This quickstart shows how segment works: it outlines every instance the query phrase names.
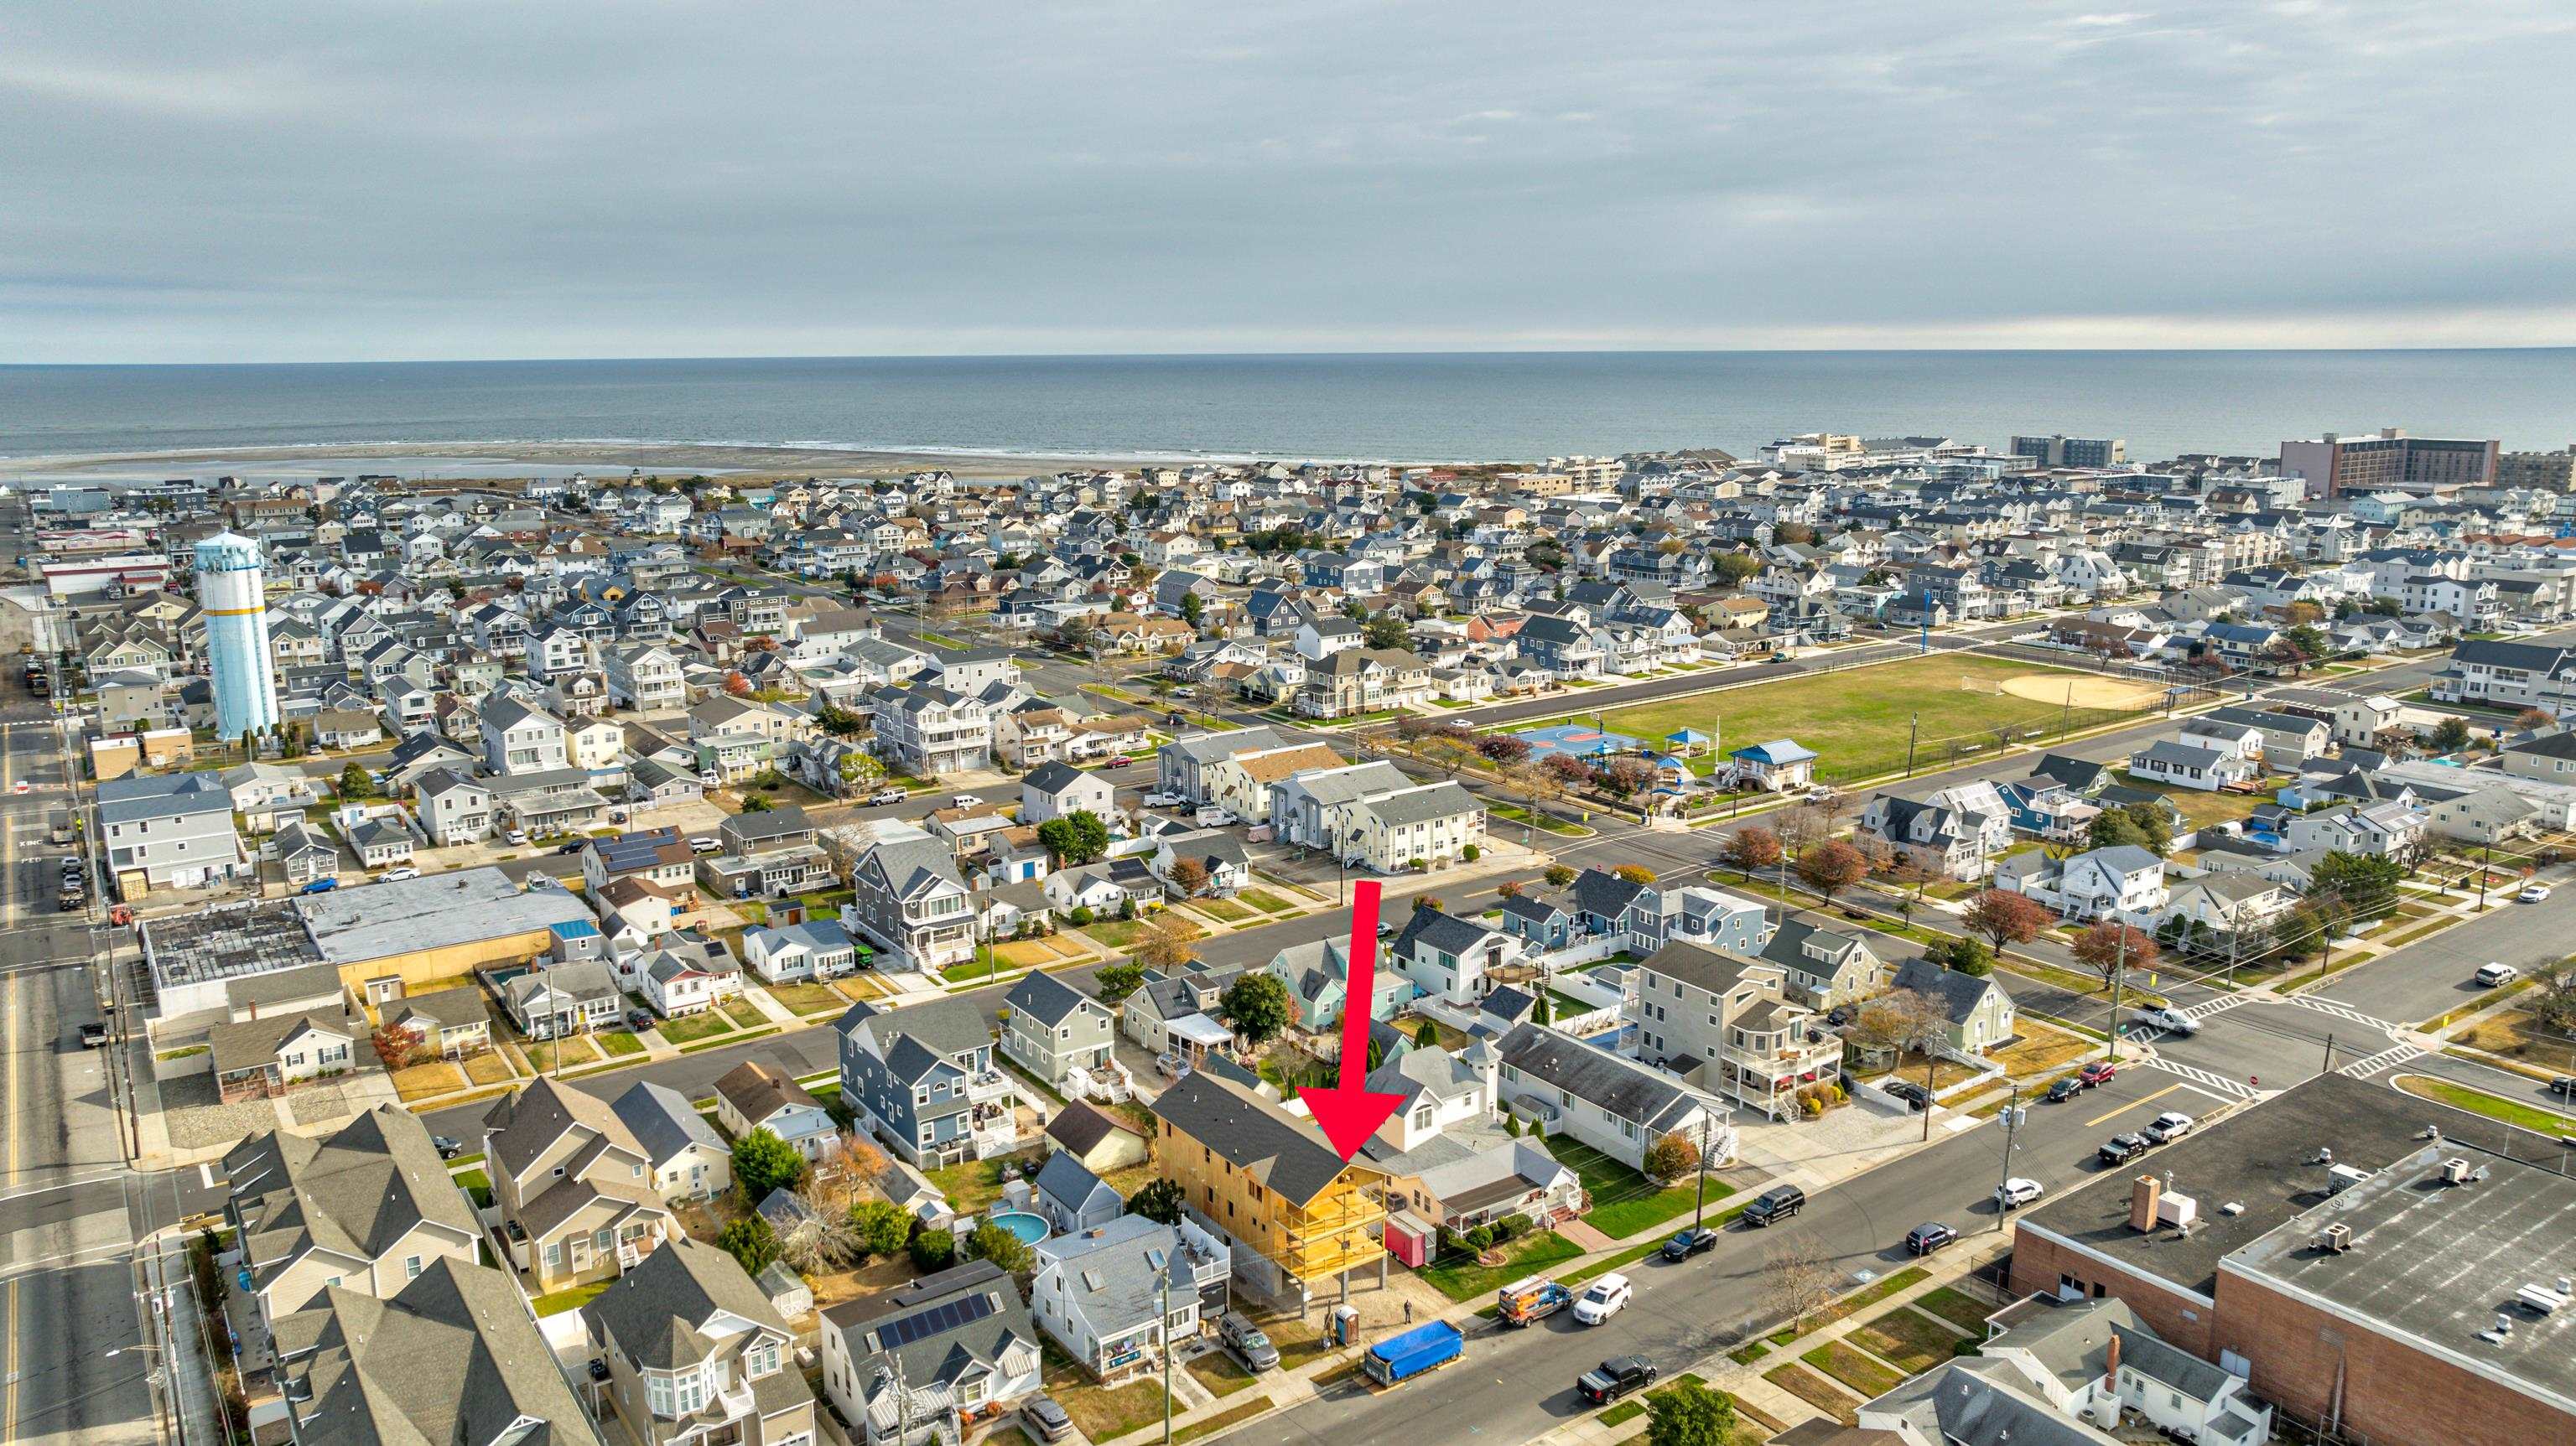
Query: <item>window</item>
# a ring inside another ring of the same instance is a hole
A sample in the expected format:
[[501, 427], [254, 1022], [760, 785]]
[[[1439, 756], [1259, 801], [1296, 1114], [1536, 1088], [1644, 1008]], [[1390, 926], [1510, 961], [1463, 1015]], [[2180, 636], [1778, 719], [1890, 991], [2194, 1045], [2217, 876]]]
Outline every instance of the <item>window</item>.
[[545, 1265], [552, 1267], [562, 1265], [562, 1247], [560, 1242], [548, 1242], [544, 1247], [543, 1256]]
[[603, 1227], [595, 1232], [592, 1243], [595, 1250], [604, 1253], [611, 1249], [615, 1239], [613, 1229]]
[[406, 1257], [404, 1266], [406, 1279], [415, 1278], [421, 1274], [423, 1267], [422, 1257], [416, 1254]]
[[648, 1374], [645, 1378], [650, 1412], [657, 1417], [667, 1417], [671, 1415], [671, 1382], [668, 1377], [658, 1374]]

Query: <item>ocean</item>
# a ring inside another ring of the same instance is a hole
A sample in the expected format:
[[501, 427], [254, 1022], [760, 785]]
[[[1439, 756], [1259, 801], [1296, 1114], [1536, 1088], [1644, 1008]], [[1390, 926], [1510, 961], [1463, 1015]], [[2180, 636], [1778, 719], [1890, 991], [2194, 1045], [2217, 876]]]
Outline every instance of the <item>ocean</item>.
[[2272, 455], [2283, 438], [2399, 426], [2421, 435], [2501, 436], [2508, 449], [2558, 448], [2576, 438], [2576, 350], [1559, 353], [1230, 356], [717, 359], [94, 367], [0, 366], [0, 457], [306, 444], [648, 442], [1107, 457], [1483, 460], [1713, 446], [1741, 456], [1790, 433], [1944, 434], [2001, 448], [2014, 433], [2126, 437], [2132, 459], [2153, 461], [2192, 451]]

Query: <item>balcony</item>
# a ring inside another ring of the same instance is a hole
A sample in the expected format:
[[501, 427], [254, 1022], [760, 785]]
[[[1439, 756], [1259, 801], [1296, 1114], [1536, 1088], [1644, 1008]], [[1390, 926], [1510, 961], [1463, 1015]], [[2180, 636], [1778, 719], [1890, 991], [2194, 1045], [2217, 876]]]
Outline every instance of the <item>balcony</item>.
[[982, 1105], [1014, 1101], [1016, 1097], [1010, 1078], [998, 1069], [991, 1069], [970, 1078], [966, 1085], [966, 1097], [971, 1105]]

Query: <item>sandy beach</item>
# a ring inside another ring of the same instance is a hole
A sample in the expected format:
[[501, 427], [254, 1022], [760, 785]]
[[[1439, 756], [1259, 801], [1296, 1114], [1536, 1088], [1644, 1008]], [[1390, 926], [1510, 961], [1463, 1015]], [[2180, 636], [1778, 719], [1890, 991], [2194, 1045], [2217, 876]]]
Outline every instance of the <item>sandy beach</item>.
[[[310, 476], [318, 473], [388, 471], [412, 478], [505, 476], [510, 463], [563, 471], [609, 472], [636, 468], [649, 475], [720, 471], [757, 477], [882, 476], [942, 467], [962, 478], [1015, 478], [1083, 468], [1127, 468], [1187, 460], [1157, 457], [1048, 456], [852, 450], [824, 448], [607, 443], [538, 442], [501, 444], [395, 443], [353, 446], [307, 445], [0, 458], [0, 479], [98, 477], [104, 479], [230, 473], [256, 478], [271, 466], [281, 475]], [[454, 472], [441, 472], [442, 460], [458, 464]]]

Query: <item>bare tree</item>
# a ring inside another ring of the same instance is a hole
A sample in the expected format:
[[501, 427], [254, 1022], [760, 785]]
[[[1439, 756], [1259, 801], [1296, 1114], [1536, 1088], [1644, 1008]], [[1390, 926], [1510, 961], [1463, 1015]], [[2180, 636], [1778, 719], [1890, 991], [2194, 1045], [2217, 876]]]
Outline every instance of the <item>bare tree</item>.
[[1839, 1279], [1818, 1245], [1809, 1236], [1795, 1233], [1767, 1251], [1762, 1270], [1762, 1295], [1767, 1311], [1785, 1320], [1792, 1329], [1802, 1329], [1810, 1318], [1831, 1305], [1838, 1293]]
[[1809, 805], [1800, 805], [1780, 811], [1774, 818], [1773, 830], [1786, 850], [1795, 855], [1831, 835], [1831, 821], [1819, 810]]
[[808, 1275], [840, 1270], [866, 1254], [865, 1238], [851, 1217], [850, 1207], [859, 1197], [846, 1172], [809, 1172], [795, 1192], [812, 1216], [779, 1236], [779, 1258], [798, 1271]]

